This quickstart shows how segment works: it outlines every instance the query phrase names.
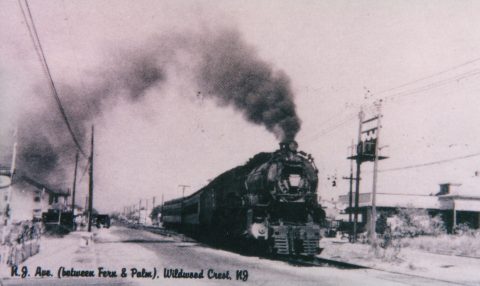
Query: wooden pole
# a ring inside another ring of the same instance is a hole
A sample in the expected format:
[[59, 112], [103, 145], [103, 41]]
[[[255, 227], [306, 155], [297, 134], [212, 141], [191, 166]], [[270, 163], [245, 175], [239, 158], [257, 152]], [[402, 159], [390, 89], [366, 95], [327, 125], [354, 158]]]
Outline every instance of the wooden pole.
[[[352, 224], [352, 217], [353, 189], [353, 160], [351, 160], [350, 167], [349, 187], [349, 234], [349, 241], [352, 242], [352, 234], [351, 230]], [[350, 151], [350, 156], [354, 156], [354, 150], [355, 146], [352, 138], [352, 143]]]
[[[7, 189], [6, 202], [6, 206], [4, 210], [4, 226], [6, 226], [10, 224], [11, 220], [11, 212], [12, 212], [10, 204], [12, 200], [12, 187], [16, 165], [17, 142], [17, 134], [18, 130], [16, 126], [13, 134], [14, 140], [12, 157], [10, 169], [10, 183]], [[5, 235], [5, 228], [3, 232]], [[3, 237], [2, 240], [3, 242]]]
[[[353, 237], [352, 241], [355, 242], [357, 241], [357, 231], [359, 204], [359, 189], [361, 166], [361, 160], [362, 150], [358, 150], [358, 146], [357, 149], [356, 170], [355, 191], [355, 201], [354, 216]], [[360, 110], [359, 117], [359, 127], [358, 140], [358, 144], [361, 144], [362, 125], [363, 123], [363, 110]], [[356, 145], [359, 146], [361, 145]]]
[[138, 223], [142, 222], [141, 221], [141, 204], [142, 200], [140, 198], [139, 203], [138, 216], [139, 214], [138, 219]]
[[72, 214], [73, 224], [74, 226], [75, 218], [75, 208], [76, 190], [76, 185], [77, 171], [79, 155], [78, 151], [77, 151], [75, 159], [75, 163], [74, 176], [72, 190]]
[[375, 150], [374, 171], [373, 176], [372, 199], [372, 209], [370, 229], [370, 241], [372, 245], [376, 245], [376, 194], [378, 174], [378, 164], [380, 145], [379, 147], [380, 141], [381, 119], [381, 101], [377, 104], [378, 110], [377, 127], [376, 131]]
[[88, 232], [91, 232], [92, 217], [93, 203], [93, 189], [94, 185], [93, 180], [93, 173], [94, 153], [94, 127], [92, 124], [91, 133], [91, 151], [90, 155], [89, 180], [89, 197], [88, 214], [89, 218], [88, 219]]

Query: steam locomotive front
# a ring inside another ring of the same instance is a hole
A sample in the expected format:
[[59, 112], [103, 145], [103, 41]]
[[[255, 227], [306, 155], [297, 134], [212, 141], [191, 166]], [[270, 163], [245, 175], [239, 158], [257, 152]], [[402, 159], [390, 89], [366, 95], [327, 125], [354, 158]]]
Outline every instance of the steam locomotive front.
[[246, 179], [247, 200], [252, 205], [260, 204], [263, 205], [269, 205], [281, 203], [288, 203], [292, 204], [299, 203], [310, 205], [316, 203], [316, 193], [318, 182], [317, 170], [312, 157], [304, 152], [298, 150], [298, 144], [294, 141], [280, 143], [280, 149], [273, 153], [271, 159], [250, 172]]
[[270, 192], [275, 201], [282, 202], [309, 202], [316, 199], [316, 192], [318, 181], [317, 170], [314, 164], [312, 157], [301, 151], [297, 151], [299, 145], [294, 141], [284, 143], [280, 143], [280, 149], [277, 153], [268, 169], [267, 180], [272, 187]]
[[310, 155], [298, 150], [298, 144], [294, 141], [280, 143], [280, 149], [275, 152], [270, 160], [252, 171], [247, 177], [246, 186], [250, 203], [252, 207], [251, 214], [252, 214], [249, 232], [256, 239], [270, 240], [276, 253], [283, 254], [290, 254], [295, 253], [309, 255], [316, 253], [318, 247], [319, 231], [318, 223], [322, 211], [317, 202], [317, 195], [318, 175], [313, 159]]

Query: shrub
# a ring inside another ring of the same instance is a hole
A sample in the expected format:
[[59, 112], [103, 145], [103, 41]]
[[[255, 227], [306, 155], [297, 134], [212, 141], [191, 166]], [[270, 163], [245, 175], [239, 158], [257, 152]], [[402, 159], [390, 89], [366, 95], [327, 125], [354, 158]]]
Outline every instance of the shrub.
[[455, 226], [454, 233], [458, 235], [473, 236], [479, 235], [478, 234], [478, 230], [477, 232], [474, 228], [473, 230], [468, 223], [462, 223]]
[[429, 215], [425, 209], [403, 208], [399, 208], [396, 215], [389, 219], [389, 224], [394, 234], [403, 237], [413, 237], [421, 235], [437, 235], [445, 233], [445, 227], [443, 221], [439, 215], [433, 217]]

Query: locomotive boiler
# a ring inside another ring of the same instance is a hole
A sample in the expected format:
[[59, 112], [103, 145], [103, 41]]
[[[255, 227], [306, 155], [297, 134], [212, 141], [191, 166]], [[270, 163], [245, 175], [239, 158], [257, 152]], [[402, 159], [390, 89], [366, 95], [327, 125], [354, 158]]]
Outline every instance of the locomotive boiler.
[[245, 165], [239, 166], [225, 172], [212, 180], [209, 184], [187, 197], [168, 201], [164, 205], [162, 211], [162, 222], [165, 227], [178, 228], [198, 235], [203, 237], [207, 236], [216, 241], [245, 242], [249, 245], [258, 245], [269, 254], [311, 256], [319, 252], [320, 229], [319, 225], [326, 215], [317, 201], [318, 172], [312, 156], [297, 150], [298, 144], [294, 141], [280, 143], [280, 149], [272, 153], [259, 153], [249, 160]]

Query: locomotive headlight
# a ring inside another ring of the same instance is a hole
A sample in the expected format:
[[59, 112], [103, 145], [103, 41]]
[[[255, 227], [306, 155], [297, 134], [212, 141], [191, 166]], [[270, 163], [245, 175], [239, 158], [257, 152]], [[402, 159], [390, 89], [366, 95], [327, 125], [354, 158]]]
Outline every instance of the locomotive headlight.
[[301, 179], [301, 176], [297, 174], [290, 174], [289, 176], [289, 180], [290, 186], [295, 187], [299, 187]]
[[266, 227], [265, 223], [253, 223], [251, 226], [250, 231], [252, 236], [256, 239], [257, 239], [260, 237], [262, 237], [266, 239], [268, 234], [267, 231], [267, 225]]

